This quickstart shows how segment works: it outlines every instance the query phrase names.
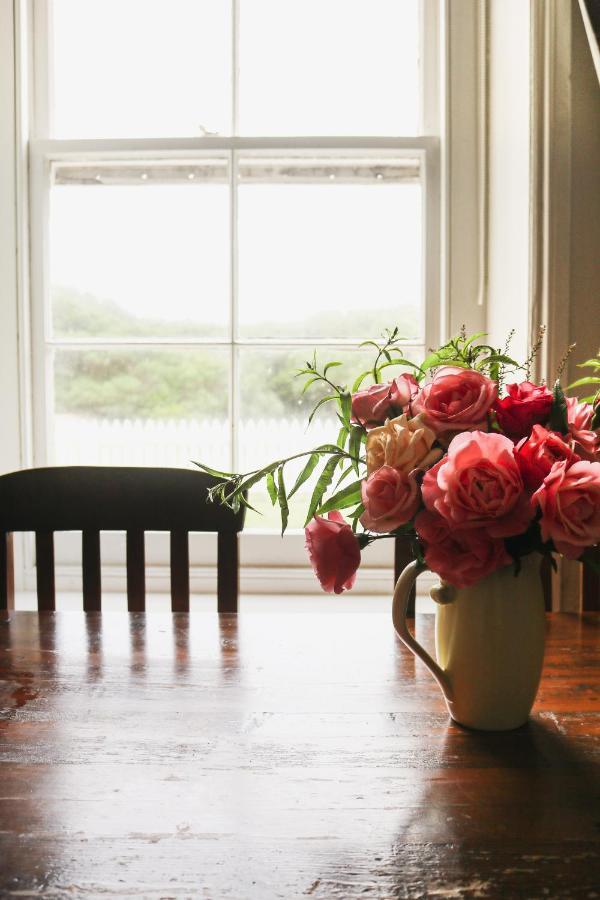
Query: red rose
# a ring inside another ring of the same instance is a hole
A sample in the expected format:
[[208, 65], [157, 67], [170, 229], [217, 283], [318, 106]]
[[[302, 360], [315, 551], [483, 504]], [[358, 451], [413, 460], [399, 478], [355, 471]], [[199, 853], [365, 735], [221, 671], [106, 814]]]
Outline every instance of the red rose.
[[546, 423], [550, 415], [552, 403], [552, 394], [545, 385], [538, 386], [526, 381], [519, 384], [513, 384], [507, 385], [508, 396], [497, 400], [493, 405], [501, 430], [515, 442], [527, 436], [531, 431], [533, 425]]
[[361, 558], [358, 542], [351, 528], [338, 511], [333, 511], [328, 514], [328, 519], [316, 515], [305, 528], [306, 546], [313, 569], [324, 591], [339, 594], [353, 586]]
[[535, 425], [529, 437], [522, 439], [517, 445], [514, 452], [526, 489], [534, 492], [542, 483], [555, 462], [565, 460], [570, 464], [579, 461], [580, 457], [575, 453], [558, 433], [550, 431], [540, 425]]

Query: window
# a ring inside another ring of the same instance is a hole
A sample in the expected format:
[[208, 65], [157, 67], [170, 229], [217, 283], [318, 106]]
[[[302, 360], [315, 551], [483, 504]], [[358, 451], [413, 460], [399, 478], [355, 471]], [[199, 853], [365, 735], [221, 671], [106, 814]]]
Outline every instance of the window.
[[[292, 375], [317, 345], [321, 353], [343, 361], [340, 377], [361, 363], [357, 344], [397, 322], [402, 328], [409, 357], [437, 338], [439, 165], [437, 134], [423, 135], [422, 121], [431, 120], [432, 84], [425, 84], [424, 54], [436, 52], [430, 5], [416, 0], [238, 0], [54, 0], [35, 5], [36, 87], [33, 204], [39, 213], [33, 251], [42, 277], [36, 286], [36, 389], [46, 426], [36, 436], [36, 459], [61, 464], [189, 464], [190, 458], [244, 470], [272, 456], [309, 446], [331, 428], [326, 413], [305, 431], [310, 392], [302, 397]], [[273, 526], [268, 516], [247, 526]], [[293, 525], [300, 523], [301, 496]]]

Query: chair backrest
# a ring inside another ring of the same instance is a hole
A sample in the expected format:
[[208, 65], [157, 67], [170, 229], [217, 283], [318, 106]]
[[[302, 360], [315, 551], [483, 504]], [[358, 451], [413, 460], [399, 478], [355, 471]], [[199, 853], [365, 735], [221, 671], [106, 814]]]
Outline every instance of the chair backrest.
[[238, 534], [243, 528], [245, 508], [236, 513], [228, 508], [208, 500], [208, 491], [218, 480], [200, 471], [162, 468], [91, 467], [59, 467], [24, 470], [0, 476], [0, 609], [12, 606], [14, 595], [12, 532], [35, 531], [38, 609], [55, 609], [54, 531], [82, 531], [83, 607], [88, 611], [101, 609], [100, 531], [126, 531], [128, 610], [145, 610], [145, 531], [170, 531], [172, 610], [183, 611], [189, 610], [189, 532], [216, 532], [218, 536], [218, 611], [237, 611], [238, 583]]

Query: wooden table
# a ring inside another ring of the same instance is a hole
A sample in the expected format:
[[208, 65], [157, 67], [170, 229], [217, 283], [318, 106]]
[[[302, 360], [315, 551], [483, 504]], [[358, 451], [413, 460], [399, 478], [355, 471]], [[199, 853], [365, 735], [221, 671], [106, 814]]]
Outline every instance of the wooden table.
[[[397, 641], [387, 615], [354, 613], [210, 615], [15, 613], [0, 623], [0, 897], [294, 898], [599, 897], [600, 861], [598, 652], [600, 645], [600, 618], [553, 614], [549, 619], [547, 656], [542, 686], [531, 724], [510, 734], [473, 734], [451, 723], [432, 677]], [[417, 618], [418, 638], [432, 645], [432, 617]]]

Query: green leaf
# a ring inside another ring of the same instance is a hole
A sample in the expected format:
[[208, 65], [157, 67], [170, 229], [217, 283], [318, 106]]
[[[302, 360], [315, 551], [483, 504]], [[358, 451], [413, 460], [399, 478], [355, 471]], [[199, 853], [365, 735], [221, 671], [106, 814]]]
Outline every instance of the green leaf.
[[314, 470], [318, 463], [320, 458], [320, 454], [314, 451], [310, 456], [307, 462], [297, 478], [296, 481], [288, 495], [290, 499], [297, 491], [308, 479]]
[[330, 368], [334, 367], [341, 366], [342, 362], [337, 361], [333, 361], [326, 364], [323, 371], [323, 373], [325, 376]]
[[367, 376], [371, 374], [371, 370], [370, 369], [361, 373], [355, 380], [352, 386], [352, 393], [356, 393], [359, 389], [362, 383]]
[[557, 380], [554, 385], [552, 392], [553, 398], [549, 422], [549, 429], [563, 434], [567, 434], [568, 430], [567, 407], [565, 397], [559, 380]]
[[349, 507], [361, 502], [361, 491], [362, 479], [354, 482], [335, 494], [323, 505], [318, 509], [317, 514], [320, 515], [331, 510], [342, 509]]
[[359, 462], [360, 450], [363, 438], [365, 435], [364, 429], [360, 426], [353, 426], [350, 431], [349, 450], [350, 457], [353, 457], [352, 464], [358, 476], [359, 473]]
[[487, 335], [487, 332], [480, 332], [471, 336], [466, 340], [464, 345], [463, 350], [465, 350], [476, 340]]
[[349, 430], [350, 424], [352, 401], [352, 395], [346, 391], [339, 396], [342, 417], [345, 425]]
[[342, 473], [338, 479], [335, 486], [335, 490], [337, 490], [341, 484], [354, 469], [353, 463], [345, 468]]
[[277, 471], [278, 480], [277, 485], [278, 498], [280, 509], [282, 526], [281, 533], [283, 535], [287, 527], [289, 515], [289, 510], [283, 474], [284, 468], [282, 464]]
[[254, 485], [265, 478], [270, 473], [274, 472], [280, 462], [278, 461], [267, 466], [255, 473], [240, 481], [234, 492], [235, 496], [243, 491], [247, 491]]
[[349, 433], [349, 428], [344, 424], [340, 430], [338, 434], [337, 443], [338, 447], [343, 450], [345, 447], [347, 437]]
[[325, 492], [331, 483], [336, 468], [340, 461], [340, 457], [332, 456], [326, 463], [314, 489], [311, 498], [305, 523], [305, 527], [311, 521], [318, 507]]
[[227, 479], [234, 477], [234, 473], [221, 472], [196, 461], [191, 462], [206, 473], [215, 477]]
[[596, 376], [588, 376], [579, 379], [574, 382], [568, 386], [569, 390], [577, 387], [592, 384], [600, 384], [600, 377]]
[[[303, 395], [307, 390], [310, 386], [316, 382], [321, 380], [320, 376], [314, 376], [307, 379], [303, 387], [301, 394]], [[307, 374], [302, 372], [297, 374]]]
[[508, 356], [503, 354], [494, 353], [481, 360], [476, 365], [476, 369], [482, 369], [489, 365], [495, 364], [508, 365], [518, 367], [519, 365], [517, 361]]
[[600, 368], [600, 357], [595, 359], [590, 359], [576, 365], [578, 367], [582, 368], [587, 367]]
[[267, 489], [273, 507], [277, 501], [278, 496], [274, 478], [273, 474], [269, 472], [266, 477], [266, 481]]
[[310, 425], [316, 413], [321, 406], [328, 402], [339, 399], [336, 395], [328, 395], [328, 396], [321, 398], [313, 409], [308, 419], [308, 425]]

